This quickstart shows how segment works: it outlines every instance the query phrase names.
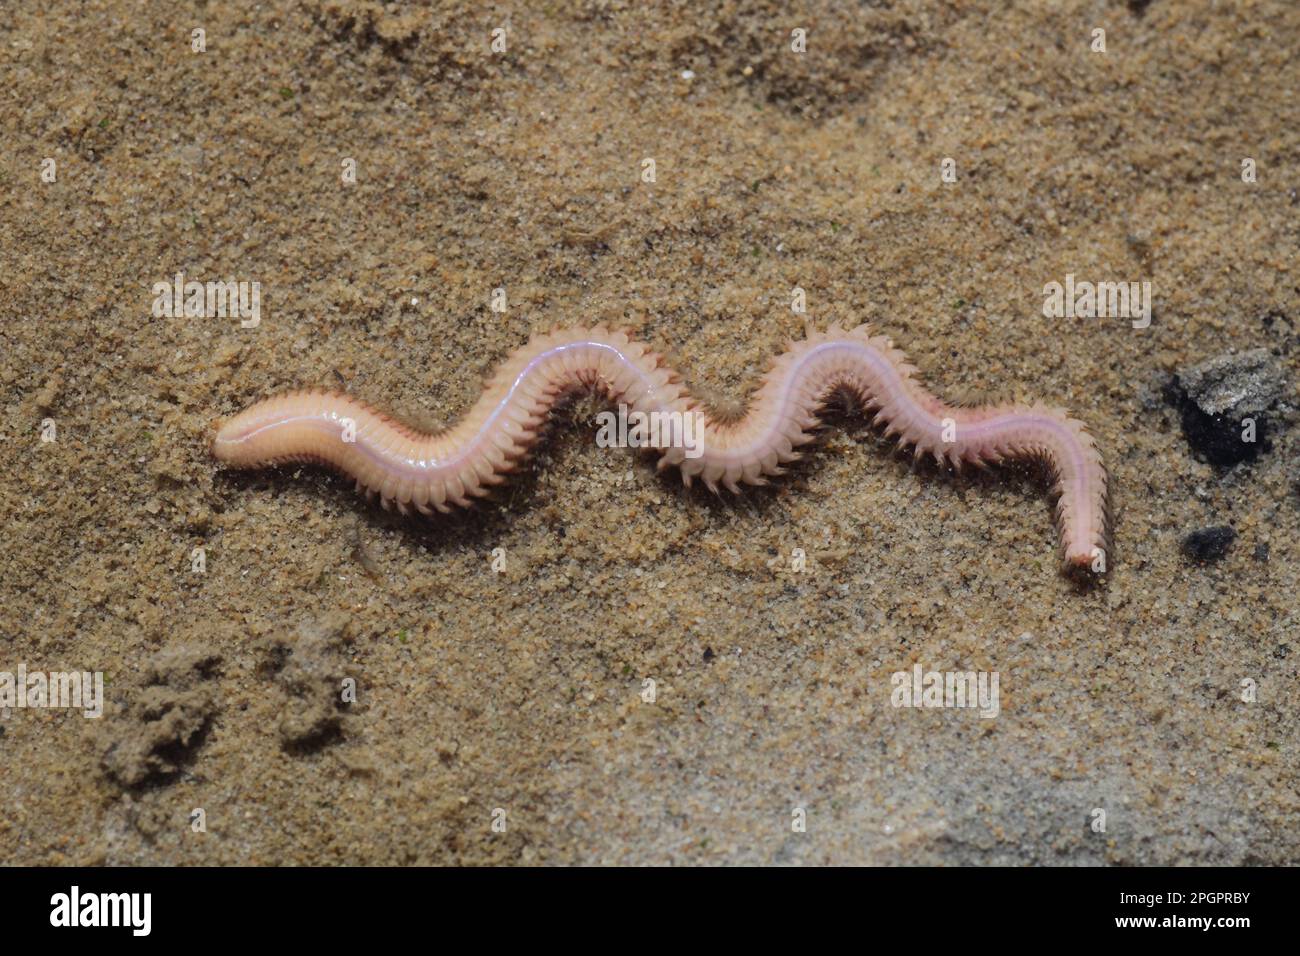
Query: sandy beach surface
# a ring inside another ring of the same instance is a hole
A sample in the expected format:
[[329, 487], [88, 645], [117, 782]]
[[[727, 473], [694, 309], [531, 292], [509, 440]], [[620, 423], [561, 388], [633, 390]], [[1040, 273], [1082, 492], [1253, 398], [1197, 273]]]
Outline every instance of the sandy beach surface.
[[[1289, 2], [772, 3], [443, 3], [15, 1], [0, 16], [0, 670], [103, 672], [103, 717], [52, 707], [0, 711], [0, 864], [221, 864], [1281, 864], [1297, 862], [1300, 473], [1296, 378], [1300, 291], [1300, 6]], [[869, 322], [895, 339], [936, 392], [952, 399], [1021, 394], [1067, 407], [1096, 436], [1115, 485], [1115, 546], [1104, 582], [1084, 588], [1058, 573], [1053, 510], [1041, 476], [1021, 466], [962, 476], [901, 458], [859, 414], [834, 408], [810, 456], [768, 489], [716, 499], [631, 450], [598, 447], [593, 419], [606, 404], [582, 395], [561, 408], [529, 468], [473, 511], [426, 522], [384, 512], [321, 468], [227, 473], [207, 451], [216, 424], [256, 400], [300, 386], [346, 390], [430, 431], [457, 421], [496, 364], [537, 330], [599, 323], [625, 328], [657, 349], [717, 408], [739, 408], [773, 357], [806, 327]], [[1169, 384], [1177, 370], [1254, 350], [1278, 382], [1256, 455], [1225, 465], [1197, 453]], [[1151, 283], [1151, 320], [1044, 316], [1044, 286], [1067, 279]], [[998, 674], [999, 713], [892, 706], [893, 674], [924, 671]], [[185, 280], [259, 283], [259, 317], [156, 315], [154, 284]]]

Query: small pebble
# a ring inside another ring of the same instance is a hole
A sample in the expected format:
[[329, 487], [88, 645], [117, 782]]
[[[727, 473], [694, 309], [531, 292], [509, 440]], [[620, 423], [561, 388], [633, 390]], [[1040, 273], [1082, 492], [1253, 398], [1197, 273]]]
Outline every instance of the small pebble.
[[1215, 526], [1197, 530], [1187, 535], [1182, 542], [1182, 551], [1188, 558], [1200, 562], [1211, 562], [1220, 560], [1227, 554], [1237, 535], [1236, 530], [1229, 526]]
[[1195, 365], [1180, 368], [1165, 388], [1165, 399], [1180, 410], [1183, 433], [1194, 453], [1213, 464], [1227, 466], [1254, 459], [1267, 448], [1266, 440], [1269, 424], [1267, 412], [1284, 393], [1285, 375], [1280, 365], [1267, 349], [1260, 348], [1238, 353], [1225, 353]]

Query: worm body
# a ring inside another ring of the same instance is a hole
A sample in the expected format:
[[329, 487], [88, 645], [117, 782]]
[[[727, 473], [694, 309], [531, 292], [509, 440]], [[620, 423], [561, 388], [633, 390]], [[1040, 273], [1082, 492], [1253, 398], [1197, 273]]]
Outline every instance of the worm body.
[[945, 403], [924, 389], [904, 357], [885, 336], [873, 336], [865, 325], [848, 331], [835, 326], [792, 345], [774, 361], [741, 419], [717, 420], [691, 398], [676, 373], [644, 345], [602, 327], [564, 330], [534, 337], [500, 366], [475, 404], [457, 425], [437, 435], [422, 434], [348, 396], [317, 391], [297, 392], [259, 402], [222, 424], [212, 444], [213, 455], [230, 466], [252, 468], [299, 461], [323, 462], [355, 478], [358, 489], [378, 494], [385, 505], [427, 513], [466, 505], [502, 480], [527, 456], [552, 406], [564, 392], [592, 386], [644, 416], [698, 415], [700, 447], [662, 446], [659, 468], [677, 467], [688, 486], [697, 477], [713, 490], [762, 483], [799, 456], [797, 449], [812, 439], [820, 407], [830, 392], [849, 391], [900, 444], [956, 467], [1020, 458], [1041, 458], [1053, 469], [1061, 548], [1066, 567], [1104, 571], [1109, 530], [1107, 474], [1090, 434], [1062, 410], [1039, 404], [1005, 403], [973, 408]]

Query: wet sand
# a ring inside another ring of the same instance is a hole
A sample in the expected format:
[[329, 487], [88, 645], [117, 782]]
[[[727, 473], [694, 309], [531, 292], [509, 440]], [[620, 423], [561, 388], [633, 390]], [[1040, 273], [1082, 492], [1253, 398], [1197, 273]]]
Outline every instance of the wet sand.
[[[0, 10], [0, 260], [0, 669], [104, 671], [105, 716], [25, 708], [0, 719], [0, 862], [27, 864], [512, 864], [516, 863], [1283, 864], [1297, 861], [1300, 469], [1296, 423], [1300, 10], [1293, 4], [894, 4], [890, 9], [745, 3], [685, 13], [637, 4], [390, 5], [273, 0], [239, 13], [214, 5], [55, 1]], [[626, 328], [665, 354], [697, 393], [722, 406], [742, 400], [787, 339], [832, 322], [870, 322], [896, 340], [944, 397], [1020, 393], [1067, 407], [1096, 435], [1116, 486], [1116, 544], [1105, 584], [1082, 590], [1057, 572], [1052, 507], [1032, 469], [957, 476], [899, 458], [859, 415], [837, 412], [809, 459], [770, 489], [731, 499], [688, 490], [633, 451], [597, 447], [591, 397], [567, 404], [525, 474], [472, 512], [425, 523], [367, 506], [343, 479], [309, 466], [245, 475], [220, 472], [206, 450], [215, 423], [256, 400], [293, 387], [343, 388], [425, 429], [455, 422], [496, 363], [538, 329], [601, 322]], [[1288, 381], [1262, 455], [1230, 468], [1197, 459], [1163, 390], [1174, 370], [1226, 352], [1265, 348]], [[891, 706], [891, 674], [922, 669], [999, 673], [999, 716]], [[1122, 318], [1046, 318], [1042, 288], [1069, 275], [1096, 281], [1151, 281], [1155, 314], [1145, 330]], [[244, 329], [238, 317], [154, 317], [154, 283], [190, 278], [260, 283], [260, 324]], [[1231, 525], [1238, 536], [1219, 561], [1189, 560], [1180, 544], [1194, 530]], [[807, 52], [792, 52], [792, 29], [807, 29]]]

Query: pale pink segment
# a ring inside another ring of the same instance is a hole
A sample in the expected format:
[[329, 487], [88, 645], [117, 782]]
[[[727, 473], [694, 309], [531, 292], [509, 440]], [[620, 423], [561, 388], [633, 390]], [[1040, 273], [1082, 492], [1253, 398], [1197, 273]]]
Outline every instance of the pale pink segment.
[[1042, 458], [1054, 472], [1061, 543], [1066, 566], [1104, 572], [1108, 537], [1107, 475], [1093, 441], [1080, 423], [1054, 407], [1008, 403], [975, 408], [949, 405], [927, 392], [914, 377], [915, 370], [888, 339], [862, 326], [848, 331], [835, 327], [794, 344], [775, 360], [752, 399], [746, 416], [736, 421], [717, 421], [690, 397], [677, 375], [645, 346], [604, 328], [563, 330], [536, 337], [505, 360], [467, 415], [454, 427], [436, 436], [417, 432], [350, 397], [324, 392], [297, 392], [257, 403], [223, 424], [212, 443], [213, 455], [235, 467], [262, 467], [284, 462], [310, 461], [328, 464], [355, 478], [358, 487], [403, 510], [445, 511], [486, 493], [527, 456], [551, 407], [562, 394], [579, 387], [594, 387], [639, 413], [695, 413], [702, 423], [702, 454], [691, 458], [683, 447], [663, 448], [659, 467], [677, 466], [688, 486], [697, 475], [710, 489], [764, 483], [764, 476], [782, 474], [781, 465], [799, 457], [796, 449], [812, 439], [820, 404], [836, 388], [850, 391], [901, 444], [958, 467], [1016, 458]]

